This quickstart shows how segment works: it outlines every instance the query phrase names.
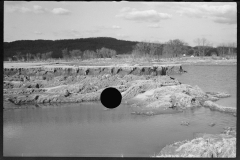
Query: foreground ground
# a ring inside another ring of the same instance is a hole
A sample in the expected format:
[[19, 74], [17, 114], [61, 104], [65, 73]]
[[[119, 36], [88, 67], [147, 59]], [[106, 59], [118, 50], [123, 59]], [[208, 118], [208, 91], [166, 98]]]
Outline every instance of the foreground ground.
[[[156, 62], [139, 63], [127, 62], [123, 63], [119, 61], [107, 60], [103, 61], [98, 61], [94, 60], [88, 61], [84, 61], [80, 63], [75, 62], [35, 63], [4, 63], [4, 109], [20, 108], [25, 107], [24, 104], [31, 103], [35, 104], [52, 103], [62, 103], [77, 102], [96, 101], [100, 100], [101, 92], [108, 87], [116, 87], [121, 93], [123, 98], [122, 103], [128, 103], [134, 110], [132, 114], [151, 116], [161, 114], [177, 113], [189, 108], [200, 107], [206, 107], [236, 116], [236, 108], [231, 108], [213, 103], [221, 98], [229, 97], [230, 95], [226, 93], [210, 92], [204, 92], [197, 86], [191, 86], [186, 84], [182, 84], [177, 80], [168, 75], [175, 74], [184, 74], [185, 72], [181, 65], [176, 64], [177, 62], [172, 63]], [[236, 151], [236, 135], [232, 134], [222, 134], [213, 136], [207, 136], [207, 141], [211, 141], [211, 143], [206, 142], [206, 135], [194, 140], [181, 142], [165, 147], [157, 156], [175, 156], [186, 157], [190, 156], [201, 157], [233, 157], [237, 153], [224, 149], [227, 146]], [[205, 149], [217, 147], [221, 152], [215, 151], [206, 153], [198, 149], [199, 146]], [[232, 61], [223, 60], [225, 61], [220, 63], [236, 63]], [[16, 105], [7, 105], [7, 103], [11, 103]], [[193, 153], [193, 148], [198, 151]], [[203, 62], [195, 61], [198, 64]], [[210, 146], [212, 142], [215, 146]], [[183, 62], [187, 63], [188, 59]]]
[[191, 140], [187, 140], [179, 142], [174, 143], [163, 148], [159, 154], [155, 157], [210, 157], [214, 158], [216, 157], [220, 158], [227, 157], [232, 157], [232, 158], [236, 157], [236, 128], [227, 127], [224, 130], [221, 134], [199, 134], [199, 136]]

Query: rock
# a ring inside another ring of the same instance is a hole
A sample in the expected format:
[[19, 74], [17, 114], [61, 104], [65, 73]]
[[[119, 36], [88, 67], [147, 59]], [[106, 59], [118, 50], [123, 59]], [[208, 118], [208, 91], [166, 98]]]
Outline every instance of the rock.
[[36, 83], [26, 83], [21, 87], [24, 88], [40, 88], [42, 86], [40, 84]]
[[70, 95], [70, 92], [66, 89], [63, 94], [66, 98], [67, 97]]
[[226, 98], [232, 96], [230, 94], [222, 92], [206, 92], [207, 94], [218, 98]]
[[213, 126], [217, 125], [214, 123], [210, 123], [209, 126], [213, 127]]
[[203, 104], [204, 107], [207, 107], [213, 110], [214, 110], [230, 113], [236, 113], [236, 108], [231, 107], [227, 107], [219, 105], [211, 101], [205, 101]]
[[[153, 96], [151, 96], [155, 99], [150, 98], [152, 97], [148, 98], [153, 100], [151, 101], [159, 101], [157, 102], [151, 102], [153, 103], [148, 105], [151, 106], [158, 105], [160, 106], [172, 108], [187, 109], [185, 108], [200, 106], [200, 103], [198, 99], [194, 97], [196, 96], [196, 94], [193, 95], [195, 96], [191, 96], [186, 90], [187, 90], [191, 87], [187, 85], [176, 85], [174, 86], [169, 86], [158, 88], [154, 91]], [[192, 87], [190, 92], [194, 92], [194, 87], [193, 89]], [[198, 96], [202, 96], [200, 95], [198, 95]]]
[[187, 121], [181, 121], [181, 125], [188, 126], [191, 124]]
[[104, 79], [105, 78], [109, 78], [110, 76], [110, 74], [105, 74], [101, 77]]
[[38, 103], [50, 103], [51, 101], [52, 98], [53, 100], [53, 96], [47, 95], [40, 95], [36, 101]]
[[29, 101], [27, 96], [17, 96], [19, 97], [14, 97], [8, 98], [8, 101], [13, 103], [17, 105], [19, 105], [25, 103], [30, 102], [30, 99]]
[[207, 96], [208, 100], [212, 101], [216, 101], [220, 99], [216, 97], [208, 94]]
[[192, 105], [192, 97], [186, 94], [182, 93], [174, 93], [171, 97], [171, 101], [173, 106], [180, 108], [188, 108], [192, 106], [191, 103]]
[[228, 135], [236, 136], [236, 127], [224, 127], [224, 131], [221, 133]]

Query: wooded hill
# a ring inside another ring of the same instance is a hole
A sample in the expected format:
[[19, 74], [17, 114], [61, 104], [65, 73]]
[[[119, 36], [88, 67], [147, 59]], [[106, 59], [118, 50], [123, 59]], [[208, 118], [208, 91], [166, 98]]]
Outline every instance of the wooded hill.
[[111, 57], [117, 54], [132, 54], [136, 56], [144, 56], [173, 57], [177, 57], [182, 55], [207, 56], [215, 55], [219, 56], [230, 55], [236, 55], [238, 49], [232, 45], [221, 45], [215, 48], [211, 46], [206, 45], [201, 45], [200, 41], [201, 42], [207, 42], [207, 39], [199, 39], [199, 45], [192, 47], [186, 43], [178, 39], [172, 40], [162, 44], [147, 42], [139, 42], [133, 41], [119, 40], [114, 38], [106, 37], [98, 37], [94, 38], [71, 39], [57, 40], [22, 40], [10, 42], [4, 42], [4, 60], [15, 59], [19, 60], [20, 59], [34, 59], [63, 58], [78, 58], [80, 57], [84, 59], [93, 58], [98, 58]]
[[67, 48], [69, 50], [79, 50], [83, 51], [88, 50], [92, 50], [94, 51], [98, 49], [105, 48], [111, 49], [116, 51], [117, 53], [118, 54], [129, 53], [133, 50], [133, 46], [134, 46], [139, 42], [128, 41], [115, 39], [115, 38], [102, 37], [99, 37], [95, 38], [87, 38], [75, 39], [53, 40], [21, 40], [10, 42], [4, 42], [4, 59], [14, 56], [17, 52], [21, 52], [21, 54], [26, 55], [24, 54], [30, 53], [34, 55], [38, 53], [54, 52], [52, 54], [53, 59], [54, 58], [61, 58], [62, 56], [62, 50]]

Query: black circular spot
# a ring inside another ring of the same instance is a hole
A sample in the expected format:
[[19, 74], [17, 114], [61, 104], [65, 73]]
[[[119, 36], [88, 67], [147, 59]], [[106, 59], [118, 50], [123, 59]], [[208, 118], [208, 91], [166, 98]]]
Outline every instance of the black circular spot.
[[104, 89], [101, 94], [100, 99], [101, 99], [101, 103], [107, 108], [112, 109], [118, 107], [120, 104], [122, 99], [122, 95], [121, 94], [116, 88], [110, 87], [105, 89]]

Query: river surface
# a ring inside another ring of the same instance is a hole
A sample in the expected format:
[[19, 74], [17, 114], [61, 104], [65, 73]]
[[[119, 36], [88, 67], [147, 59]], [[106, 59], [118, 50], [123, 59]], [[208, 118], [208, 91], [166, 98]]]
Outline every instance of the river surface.
[[[83, 103], [79, 104], [71, 104], [51, 105], [43, 107], [32, 107], [21, 109], [5, 110], [3, 116], [3, 156], [75, 156], [88, 157], [88, 156], [123, 157], [148, 157], [158, 153], [165, 145], [178, 141], [194, 138], [198, 133], [220, 133], [227, 126], [236, 126], [236, 117], [216, 111], [211, 111], [207, 108], [202, 107], [200, 108], [187, 110], [181, 113], [151, 116], [131, 115], [132, 108], [123, 104], [117, 108], [112, 110], [107, 110], [99, 103]], [[182, 83], [186, 83], [192, 85], [197, 85], [205, 91], [222, 91], [230, 93], [233, 96], [217, 103], [229, 106], [236, 107], [236, 66], [184, 66], [183, 68], [189, 72], [187, 74], [175, 75]], [[181, 121], [189, 121], [191, 125], [187, 126], [180, 125]], [[212, 127], [208, 125], [213, 122], [217, 124]]]

